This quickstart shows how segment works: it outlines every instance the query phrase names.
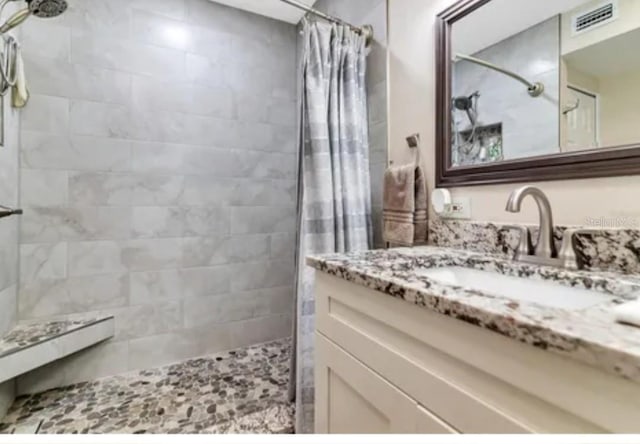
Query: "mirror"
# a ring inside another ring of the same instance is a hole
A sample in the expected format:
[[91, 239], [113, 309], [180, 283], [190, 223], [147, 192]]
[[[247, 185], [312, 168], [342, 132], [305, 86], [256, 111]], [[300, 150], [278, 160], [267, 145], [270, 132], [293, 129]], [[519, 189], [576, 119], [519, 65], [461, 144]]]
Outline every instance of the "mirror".
[[640, 43], [640, 0], [573, 0], [551, 1], [525, 0], [462, 0], [439, 15], [438, 40], [438, 185], [460, 185], [601, 176], [637, 173], [640, 169], [640, 57], [636, 56]]

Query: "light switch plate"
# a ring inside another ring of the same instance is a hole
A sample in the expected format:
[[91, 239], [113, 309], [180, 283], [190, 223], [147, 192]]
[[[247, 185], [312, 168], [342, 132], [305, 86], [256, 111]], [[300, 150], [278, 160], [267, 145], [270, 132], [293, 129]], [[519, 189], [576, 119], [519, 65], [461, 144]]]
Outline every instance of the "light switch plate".
[[471, 199], [468, 197], [453, 197], [451, 206], [451, 210], [441, 217], [447, 219], [468, 220], [472, 218], [471, 203]]

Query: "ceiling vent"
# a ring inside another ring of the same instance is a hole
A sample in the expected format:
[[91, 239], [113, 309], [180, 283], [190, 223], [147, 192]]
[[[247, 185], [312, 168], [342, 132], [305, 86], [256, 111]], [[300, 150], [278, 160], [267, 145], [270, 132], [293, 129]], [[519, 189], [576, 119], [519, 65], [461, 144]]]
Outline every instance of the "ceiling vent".
[[574, 35], [582, 33], [604, 25], [616, 20], [618, 17], [618, 4], [617, 0], [611, 0], [585, 11], [583, 11], [577, 14], [572, 17], [572, 30]]

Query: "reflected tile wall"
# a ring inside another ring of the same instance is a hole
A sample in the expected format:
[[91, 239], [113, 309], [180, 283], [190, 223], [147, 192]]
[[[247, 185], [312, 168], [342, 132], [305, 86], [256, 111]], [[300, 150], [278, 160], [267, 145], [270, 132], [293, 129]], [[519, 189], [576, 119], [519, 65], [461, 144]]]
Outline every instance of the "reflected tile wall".
[[21, 200], [26, 209], [21, 229], [19, 314], [22, 319], [32, 319], [115, 314], [117, 337], [89, 356], [46, 368], [37, 375], [25, 376], [18, 385], [21, 392], [147, 366], [290, 335], [295, 240], [296, 140], [295, 102], [296, 34], [294, 26], [203, 0], [74, 0], [64, 16], [46, 21], [36, 20], [25, 22], [23, 45], [32, 98], [23, 115], [21, 135]]
[[[503, 149], [505, 160], [556, 153], [559, 149], [560, 35], [560, 26], [559, 17], [554, 17], [472, 55], [515, 72], [530, 80], [544, 83], [545, 92], [537, 98], [530, 97], [524, 85], [502, 74], [466, 61], [458, 61], [455, 65], [453, 77], [454, 96], [467, 96], [478, 90], [480, 94], [478, 104], [478, 120], [480, 125], [489, 125], [502, 122], [503, 140]], [[459, 128], [463, 130], [468, 129], [469, 121], [463, 111], [456, 111], [456, 119], [459, 123]]]

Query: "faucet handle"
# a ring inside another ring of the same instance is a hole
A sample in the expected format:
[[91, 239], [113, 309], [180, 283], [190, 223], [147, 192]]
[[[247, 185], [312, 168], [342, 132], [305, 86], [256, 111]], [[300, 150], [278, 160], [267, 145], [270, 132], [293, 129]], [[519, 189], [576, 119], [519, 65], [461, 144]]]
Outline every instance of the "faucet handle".
[[594, 234], [601, 233], [603, 230], [576, 227], [578, 228], [569, 228], [564, 231], [563, 235], [561, 248], [558, 257], [562, 262], [563, 267], [572, 270], [579, 270], [580, 268], [575, 250], [574, 241], [575, 235], [583, 233], [586, 234]]
[[527, 226], [521, 225], [504, 225], [503, 228], [506, 229], [514, 229], [519, 231], [520, 235], [519, 243], [516, 252], [515, 259], [524, 256], [532, 255], [533, 247], [531, 238], [531, 234]]

